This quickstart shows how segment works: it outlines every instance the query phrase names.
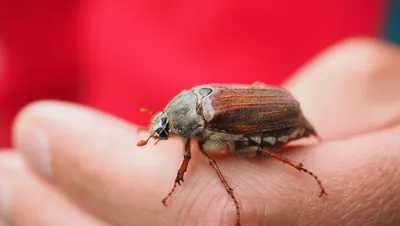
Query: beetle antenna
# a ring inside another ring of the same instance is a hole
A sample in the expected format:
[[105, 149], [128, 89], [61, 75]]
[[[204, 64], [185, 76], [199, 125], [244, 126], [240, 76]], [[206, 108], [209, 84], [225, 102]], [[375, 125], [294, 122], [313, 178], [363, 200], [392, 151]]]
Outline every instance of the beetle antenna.
[[154, 134], [156, 133], [151, 134], [146, 140], [141, 140], [137, 142], [137, 146], [143, 146], [147, 145], [147, 144], [150, 139], [150, 138], [154, 137]]
[[152, 117], [154, 115], [152, 111], [146, 108], [140, 108], [140, 111], [145, 113], [149, 113]]

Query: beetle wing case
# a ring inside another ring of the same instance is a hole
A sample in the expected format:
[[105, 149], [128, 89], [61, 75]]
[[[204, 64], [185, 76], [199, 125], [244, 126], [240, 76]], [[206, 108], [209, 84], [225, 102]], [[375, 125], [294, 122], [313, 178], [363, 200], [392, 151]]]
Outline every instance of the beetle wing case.
[[204, 89], [210, 89], [213, 91], [202, 98], [201, 105], [202, 111], [206, 126], [213, 130], [217, 130], [234, 134], [240, 134], [279, 130], [279, 129], [299, 126], [300, 123], [306, 123], [302, 115], [299, 103], [288, 91], [278, 87], [263, 85], [264, 86], [246, 85], [235, 85], [210, 84], [206, 86], [194, 88], [195, 92], [200, 92]]

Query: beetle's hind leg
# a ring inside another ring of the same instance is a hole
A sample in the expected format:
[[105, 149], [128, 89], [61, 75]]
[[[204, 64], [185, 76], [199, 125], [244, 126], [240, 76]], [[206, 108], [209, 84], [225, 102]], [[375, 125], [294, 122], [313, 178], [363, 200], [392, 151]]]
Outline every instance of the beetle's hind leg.
[[240, 226], [240, 209], [239, 204], [235, 196], [232, 188], [231, 188], [226, 180], [222, 174], [215, 160], [208, 155], [204, 150], [201, 143], [199, 143], [199, 147], [201, 152], [206, 159], [207, 159], [209, 163], [213, 168], [216, 173], [220, 179], [226, 190], [231, 197], [234, 203], [236, 209], [237, 215], [237, 226]]
[[323, 194], [327, 195], [327, 194], [323, 185], [319, 178], [313, 173], [305, 168], [304, 168], [302, 163], [297, 163], [289, 159], [277, 154], [274, 152], [273, 151], [261, 148], [260, 147], [259, 152], [261, 152], [265, 155], [271, 156], [272, 157], [295, 168], [298, 170], [306, 173], [313, 177], [317, 182], [320, 188], [321, 192], [319, 196], [320, 198]]
[[166, 202], [167, 200], [172, 194], [176, 188], [178, 183], [180, 185], [181, 180], [183, 182], [184, 182], [184, 178], [183, 180], [184, 175], [187, 170], [191, 157], [190, 140], [191, 139], [187, 139], [185, 142], [185, 148], [184, 159], [177, 173], [177, 174], [173, 187], [169, 193], [162, 201], [162, 202], [166, 207]]

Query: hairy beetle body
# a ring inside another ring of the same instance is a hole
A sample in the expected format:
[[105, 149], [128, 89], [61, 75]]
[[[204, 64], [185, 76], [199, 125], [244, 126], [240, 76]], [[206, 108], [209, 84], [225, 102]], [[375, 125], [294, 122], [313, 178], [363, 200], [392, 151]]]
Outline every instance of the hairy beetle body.
[[[190, 140], [195, 138], [201, 152], [209, 161], [235, 203], [238, 217], [237, 224], [240, 225], [240, 215], [239, 206], [232, 190], [222, 175], [215, 161], [206, 152], [219, 152], [223, 151], [240, 156], [253, 157], [260, 155], [269, 155], [301, 171], [308, 173], [316, 179], [321, 189], [321, 194], [326, 194], [321, 182], [315, 175], [298, 164], [277, 154], [275, 150], [294, 140], [310, 136], [318, 136], [313, 127], [303, 115], [299, 103], [290, 93], [283, 89], [258, 83], [252, 85], [222, 84], [211, 84], [199, 86], [183, 91], [170, 101], [164, 111], [154, 116], [150, 128], [151, 137], [157, 140], [166, 140], [171, 135], [177, 135], [184, 139], [185, 147], [184, 160], [179, 170], [172, 191], [163, 199], [164, 204], [176, 187], [183, 180], [183, 176], [186, 171], [191, 157]], [[141, 141], [138, 145], [145, 145], [148, 141]]]
[[175, 97], [165, 109], [165, 113], [168, 117], [172, 133], [186, 138], [193, 137], [200, 141], [208, 152], [229, 151], [240, 155], [253, 156], [254, 153], [246, 153], [249, 151], [259, 147], [271, 149], [275, 149], [291, 141], [312, 135], [316, 135], [314, 130], [307, 120], [303, 116], [298, 103], [288, 92], [280, 88], [268, 86], [268, 88], [242, 85], [233, 85], [229, 86], [214, 84], [196, 87], [188, 91], [184, 91]]

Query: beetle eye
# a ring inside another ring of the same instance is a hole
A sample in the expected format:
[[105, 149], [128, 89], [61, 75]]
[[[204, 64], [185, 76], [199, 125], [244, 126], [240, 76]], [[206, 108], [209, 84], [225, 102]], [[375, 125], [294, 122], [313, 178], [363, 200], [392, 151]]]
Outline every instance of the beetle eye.
[[162, 125], [167, 124], [168, 124], [168, 119], [165, 114], [162, 114], [161, 117], [161, 123]]
[[163, 128], [159, 128], [155, 131], [158, 137], [161, 138], [165, 139], [168, 138], [169, 134], [167, 130]]
[[164, 113], [162, 114], [161, 115], [161, 126], [154, 132], [156, 132], [158, 137], [163, 139], [167, 139], [169, 136], [169, 122], [167, 117]]
[[164, 130], [160, 133], [160, 137], [163, 138], [168, 138], [168, 132], [167, 134], [166, 130]]
[[162, 114], [161, 119], [161, 128], [164, 130], [169, 130], [169, 122], [167, 116], [164, 114]]

